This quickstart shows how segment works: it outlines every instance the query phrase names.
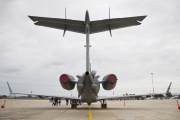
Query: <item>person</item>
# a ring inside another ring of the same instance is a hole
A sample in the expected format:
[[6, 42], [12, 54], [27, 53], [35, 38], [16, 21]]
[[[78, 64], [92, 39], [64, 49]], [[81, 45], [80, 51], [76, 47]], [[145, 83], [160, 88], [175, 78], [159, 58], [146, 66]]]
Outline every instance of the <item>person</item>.
[[49, 99], [49, 102], [53, 102], [53, 97]]
[[58, 103], [58, 98], [56, 96], [54, 100], [54, 105], [56, 105], [57, 107]]
[[66, 105], [68, 105], [69, 100], [67, 98], [66, 101]]
[[61, 99], [58, 101], [59, 105], [61, 105]]
[[55, 107], [55, 102], [53, 96], [52, 98], [52, 107], [54, 105]]

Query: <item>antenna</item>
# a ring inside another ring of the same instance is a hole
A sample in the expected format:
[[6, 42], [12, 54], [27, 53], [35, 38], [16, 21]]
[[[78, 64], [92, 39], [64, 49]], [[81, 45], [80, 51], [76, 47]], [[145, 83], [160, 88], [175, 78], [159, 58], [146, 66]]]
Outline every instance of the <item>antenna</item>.
[[[67, 27], [66, 23], [64, 26], [64, 30], [63, 37], [64, 37]], [[66, 18], [66, 6], [65, 8], [65, 20]]]
[[66, 18], [66, 6], [65, 8], [65, 20]]
[[111, 24], [110, 13], [110, 8], [109, 6], [109, 28], [110, 36], [112, 37], [111, 29], [111, 25], [110, 24]]
[[110, 6], [109, 8], [109, 20], [110, 18]]

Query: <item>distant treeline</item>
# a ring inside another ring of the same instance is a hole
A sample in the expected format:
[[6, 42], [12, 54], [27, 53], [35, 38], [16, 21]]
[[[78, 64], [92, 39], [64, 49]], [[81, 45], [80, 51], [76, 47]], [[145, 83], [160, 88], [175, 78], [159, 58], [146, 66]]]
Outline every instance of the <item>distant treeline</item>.
[[8, 97], [5, 95], [0, 95], [0, 99], [3, 99]]

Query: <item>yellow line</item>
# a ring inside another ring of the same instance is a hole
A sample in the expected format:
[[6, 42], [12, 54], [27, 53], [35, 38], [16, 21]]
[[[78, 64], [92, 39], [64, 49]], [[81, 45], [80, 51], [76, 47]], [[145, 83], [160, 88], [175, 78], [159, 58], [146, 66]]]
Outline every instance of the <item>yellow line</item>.
[[91, 106], [89, 106], [89, 116], [88, 120], [92, 120], [92, 115]]

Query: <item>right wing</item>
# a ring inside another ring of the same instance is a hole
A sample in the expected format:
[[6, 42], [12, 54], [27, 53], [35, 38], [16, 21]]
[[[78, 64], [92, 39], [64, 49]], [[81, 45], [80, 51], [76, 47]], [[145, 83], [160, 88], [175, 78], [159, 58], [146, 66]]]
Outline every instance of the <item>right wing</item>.
[[14, 98], [16, 94], [21, 95], [25, 95], [30, 96], [28, 95], [32, 96], [36, 96], [40, 98], [45, 98], [54, 97], [62, 99], [68, 99], [75, 100], [73, 99], [78, 100], [80, 100], [80, 98], [71, 96], [60, 96], [50, 95], [46, 95], [34, 94], [20, 93], [14, 93], [11, 88], [8, 82], [7, 83], [9, 90], [10, 94], [11, 95], [9, 96], [14, 95]]
[[94, 21], [91, 22], [91, 27], [90, 32], [91, 34], [100, 32], [109, 31], [116, 29], [128, 27], [133, 26], [139, 25], [141, 24], [140, 21], [141, 21], [147, 16], [135, 16], [137, 17], [133, 17], [121, 18], [109, 19]]
[[81, 33], [85, 34], [85, 28], [84, 21], [73, 20], [67, 19], [52, 18], [44, 17], [32, 16], [28, 16], [31, 20], [35, 22], [34, 24], [37, 25], [47, 27], [58, 29], [60, 29], [66, 31], [66, 30], [69, 31]]

